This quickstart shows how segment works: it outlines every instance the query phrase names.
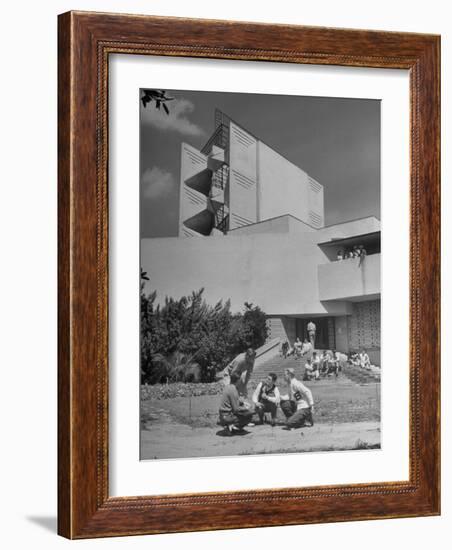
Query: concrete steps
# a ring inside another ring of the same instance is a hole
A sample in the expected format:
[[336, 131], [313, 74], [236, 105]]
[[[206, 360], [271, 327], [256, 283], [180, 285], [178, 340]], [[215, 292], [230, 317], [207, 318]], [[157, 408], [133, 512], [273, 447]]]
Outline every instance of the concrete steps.
[[[297, 378], [301, 380], [303, 377], [306, 358], [295, 358], [292, 356], [285, 359], [278, 354], [259, 365], [256, 365], [251, 378], [259, 381], [266, 377], [270, 372], [274, 372], [278, 376], [278, 380], [282, 381], [285, 368], [294, 368]], [[364, 384], [380, 382], [380, 373], [369, 371], [349, 364], [344, 361], [342, 364], [342, 375], [344, 375], [350, 380], [358, 384]]]
[[305, 360], [301, 359], [297, 359], [292, 356], [285, 359], [279, 355], [278, 355], [261, 364], [254, 369], [252, 377], [260, 381], [267, 376], [270, 372], [274, 372], [278, 376], [278, 380], [282, 381], [284, 374], [284, 370], [288, 368], [294, 368], [297, 378], [302, 378]]

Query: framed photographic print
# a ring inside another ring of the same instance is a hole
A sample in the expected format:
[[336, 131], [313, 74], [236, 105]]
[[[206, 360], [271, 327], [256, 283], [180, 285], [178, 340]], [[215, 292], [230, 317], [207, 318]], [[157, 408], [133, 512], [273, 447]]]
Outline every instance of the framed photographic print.
[[59, 17], [59, 534], [74, 538], [281, 525], [439, 514], [439, 36], [80, 12], [69, 12]]

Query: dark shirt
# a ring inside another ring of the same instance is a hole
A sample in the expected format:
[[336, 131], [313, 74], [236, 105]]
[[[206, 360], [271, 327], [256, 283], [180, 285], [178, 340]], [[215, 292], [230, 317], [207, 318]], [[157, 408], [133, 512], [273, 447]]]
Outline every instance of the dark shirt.
[[275, 396], [275, 385], [268, 386], [264, 381], [261, 386], [259, 394], [258, 401], [261, 402], [263, 401], [262, 396], [265, 395], [274, 398]]
[[235, 385], [231, 384], [224, 388], [219, 410], [221, 412], [236, 413], [240, 406], [239, 401], [239, 394], [237, 389]]

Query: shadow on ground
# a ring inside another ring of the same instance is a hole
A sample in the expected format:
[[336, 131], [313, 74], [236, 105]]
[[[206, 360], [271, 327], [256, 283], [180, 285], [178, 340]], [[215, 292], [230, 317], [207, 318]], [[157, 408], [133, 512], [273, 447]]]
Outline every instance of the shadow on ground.
[[37, 525], [48, 531], [55, 533], [57, 532], [57, 518], [54, 516], [29, 516], [25, 518], [28, 520], [28, 521]]
[[228, 437], [243, 436], [249, 434], [250, 432], [246, 430], [235, 430], [231, 432], [226, 428], [216, 432], [216, 435], [222, 437]]

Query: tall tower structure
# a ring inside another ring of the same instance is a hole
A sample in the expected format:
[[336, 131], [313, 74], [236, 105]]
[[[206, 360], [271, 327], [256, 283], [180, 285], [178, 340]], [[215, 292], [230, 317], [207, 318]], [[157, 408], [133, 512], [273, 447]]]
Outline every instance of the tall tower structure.
[[321, 228], [324, 224], [323, 187], [306, 173], [217, 109], [215, 113], [215, 131], [200, 151], [186, 143], [182, 143], [181, 155], [179, 236], [189, 236], [225, 235], [228, 231], [274, 217], [291, 214], [314, 228]]

